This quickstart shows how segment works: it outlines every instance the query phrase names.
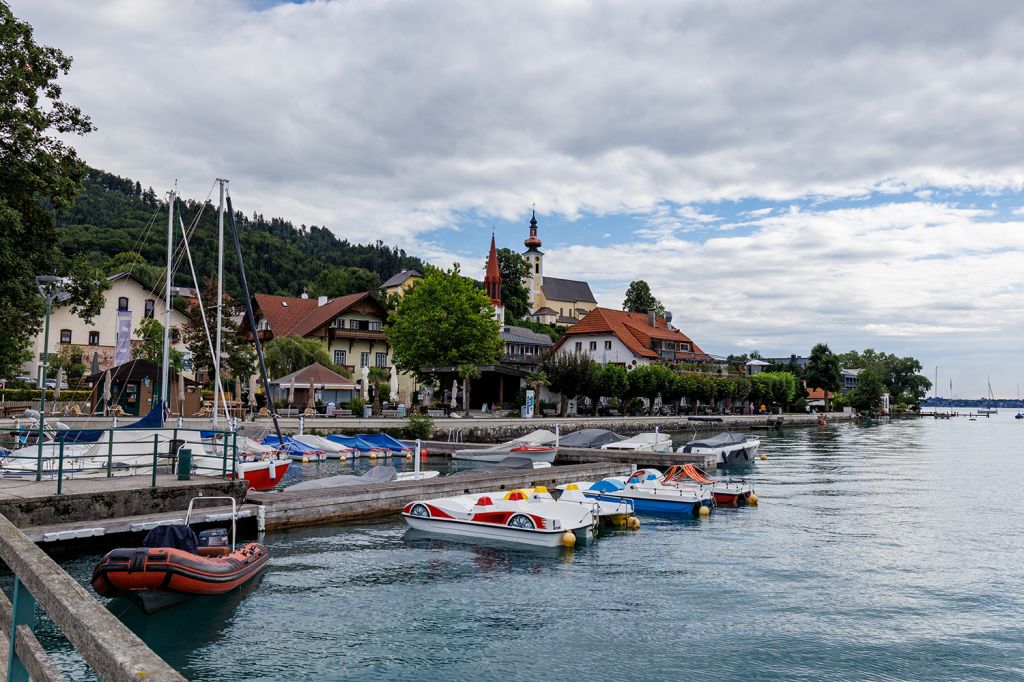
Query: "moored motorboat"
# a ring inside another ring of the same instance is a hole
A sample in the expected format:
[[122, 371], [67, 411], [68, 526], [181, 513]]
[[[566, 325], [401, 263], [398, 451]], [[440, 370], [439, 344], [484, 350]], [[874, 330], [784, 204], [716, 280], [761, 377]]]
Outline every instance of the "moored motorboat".
[[603, 501], [631, 501], [636, 512], [677, 514], [694, 516], [706, 514], [701, 509], [711, 510], [714, 506], [714, 499], [710, 490], [703, 490], [663, 485], [660, 480], [661, 473], [652, 469], [641, 469], [628, 477], [609, 477], [588, 485], [584, 483], [579, 485], [586, 496]]
[[429, 470], [406, 472], [398, 472], [393, 466], [379, 465], [371, 468], [360, 475], [340, 475], [304, 481], [284, 489], [289, 492], [308, 490], [318, 490], [359, 485], [371, 485], [391, 482], [428, 479], [439, 476], [439, 471]]
[[324, 451], [326, 459], [343, 459], [354, 458], [358, 456], [357, 451], [350, 447], [341, 443], [336, 442], [320, 436], [304, 434], [290, 436], [292, 440], [314, 449]]
[[672, 444], [671, 437], [667, 434], [656, 432], [644, 433], [619, 441], [605, 443], [600, 449], [607, 450], [615, 450], [645, 452], [668, 453], [672, 451]]
[[400, 441], [389, 435], [384, 433], [378, 433], [374, 434], [358, 434], [357, 437], [368, 443], [372, 446], [389, 450], [393, 456], [411, 457], [414, 453], [415, 449], [413, 445]]
[[303, 462], [303, 463], [315, 461], [325, 461], [327, 458], [326, 452], [318, 448], [309, 446], [290, 437], [286, 436], [280, 439], [275, 435], [269, 435], [264, 438], [262, 442], [266, 445], [277, 447], [284, 451], [291, 459]]
[[695, 438], [678, 448], [676, 452], [709, 455], [714, 456], [718, 467], [730, 467], [745, 466], [751, 464], [756, 460], [760, 442], [759, 438], [737, 433], [725, 432], [706, 438]]
[[329, 441], [343, 445], [354, 450], [356, 456], [365, 457], [372, 459], [388, 457], [392, 455], [392, 451], [386, 447], [382, 447], [371, 443], [358, 436], [346, 436], [342, 434], [331, 434], [326, 437]]
[[454, 472], [449, 475], [461, 475], [474, 473], [528, 469], [551, 468], [551, 463], [536, 461], [528, 457], [515, 456], [509, 455], [495, 463], [484, 463], [479, 466], [473, 466]]
[[529, 491], [516, 489], [498, 498], [497, 494], [465, 495], [410, 502], [401, 513], [410, 526], [415, 529], [440, 534], [473, 537], [550, 547], [574, 544], [577, 538], [586, 539], [592, 537], [595, 518], [590, 507], [567, 502], [560, 502], [535, 496], [531, 499]]
[[[510, 441], [492, 446], [481, 448], [471, 448], [455, 450], [452, 455], [452, 459], [497, 463], [511, 455], [526, 456], [533, 460], [550, 463], [554, 461], [557, 451], [554, 446], [558, 438], [554, 433], [546, 430], [540, 429]], [[529, 448], [538, 448], [537, 453], [531, 453]]]
[[606, 429], [588, 429], [583, 429], [561, 436], [559, 443], [559, 447], [573, 448], [599, 448], [605, 444], [617, 442], [625, 440], [625, 437]]
[[[217, 595], [239, 588], [257, 576], [269, 563], [269, 551], [260, 543], [248, 543], [236, 549], [234, 543], [237, 508], [234, 498], [209, 497], [192, 499], [183, 525], [160, 525], [148, 532], [141, 548], [123, 548], [110, 550], [93, 570], [91, 582], [96, 593], [108, 597], [143, 597], [139, 603], [144, 606], [147, 602], [144, 597], [156, 593], [169, 593], [181, 595]], [[189, 525], [193, 506], [198, 499], [230, 501], [232, 509], [230, 543], [226, 529], [205, 530], [197, 536]], [[172, 599], [165, 599], [166, 606], [178, 603]]]
[[674, 465], [667, 470], [662, 478], [662, 482], [667, 485], [708, 487], [713, 495], [717, 506], [736, 506], [748, 504], [757, 504], [757, 497], [751, 484], [743, 480], [721, 479], [712, 478], [708, 473], [692, 464]]

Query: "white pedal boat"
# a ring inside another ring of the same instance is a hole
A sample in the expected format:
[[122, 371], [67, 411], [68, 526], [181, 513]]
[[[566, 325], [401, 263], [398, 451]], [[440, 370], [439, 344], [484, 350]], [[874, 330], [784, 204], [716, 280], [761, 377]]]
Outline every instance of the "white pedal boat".
[[455, 496], [410, 502], [401, 513], [412, 528], [433, 533], [506, 541], [546, 547], [556, 547], [575, 542], [575, 538], [586, 539], [592, 537], [596, 518], [593, 513], [593, 507], [569, 502], [561, 502], [535, 494], [531, 498], [532, 490], [515, 489], [499, 497], [499, 493]]

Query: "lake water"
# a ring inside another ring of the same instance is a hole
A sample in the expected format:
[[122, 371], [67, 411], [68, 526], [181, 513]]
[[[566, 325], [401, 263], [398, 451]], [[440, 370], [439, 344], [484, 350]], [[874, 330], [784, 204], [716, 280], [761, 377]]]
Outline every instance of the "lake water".
[[[401, 520], [270, 533], [264, 538], [274, 557], [260, 584], [230, 597], [201, 600], [146, 618], [118, 600], [108, 606], [188, 678], [205, 680], [392, 679], [558, 679], [569, 675], [598, 680], [713, 679], [1024, 679], [1024, 505], [1022, 501], [1024, 425], [1009, 412], [987, 419], [917, 420], [796, 430], [763, 438], [762, 451], [769, 456], [749, 473], [761, 500], [759, 508], [718, 509], [705, 521], [643, 517], [641, 530], [612, 532], [571, 551], [538, 551], [515, 546], [487, 546], [412, 534]], [[64, 562], [68, 570], [85, 584], [98, 555]], [[74, 653], [65, 653], [60, 662], [72, 679], [91, 679]]]

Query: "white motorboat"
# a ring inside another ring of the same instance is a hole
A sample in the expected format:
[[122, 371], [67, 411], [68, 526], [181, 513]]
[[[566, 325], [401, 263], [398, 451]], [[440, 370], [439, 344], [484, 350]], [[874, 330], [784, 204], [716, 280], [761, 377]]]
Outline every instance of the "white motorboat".
[[648, 432], [639, 434], [621, 441], [606, 443], [600, 447], [604, 450], [615, 450], [662, 453], [670, 453], [672, 449], [671, 437], [667, 434], [656, 432]]
[[577, 538], [586, 539], [592, 537], [596, 520], [591, 507], [571, 502], [561, 502], [545, 498], [529, 490], [515, 489], [499, 497], [498, 493], [475, 495], [465, 495], [410, 502], [401, 513], [412, 528], [433, 533], [513, 542], [548, 547], [574, 544]]
[[677, 449], [677, 452], [710, 455], [716, 458], [717, 466], [724, 467], [732, 467], [749, 465], [756, 460], [760, 442], [758, 438], [742, 434], [726, 432], [707, 438], [695, 438]]
[[536, 462], [553, 463], [557, 452], [556, 442], [557, 438], [556, 434], [542, 429], [504, 443], [485, 448], [456, 450], [452, 455], [452, 459], [497, 463], [510, 456], [526, 457]]

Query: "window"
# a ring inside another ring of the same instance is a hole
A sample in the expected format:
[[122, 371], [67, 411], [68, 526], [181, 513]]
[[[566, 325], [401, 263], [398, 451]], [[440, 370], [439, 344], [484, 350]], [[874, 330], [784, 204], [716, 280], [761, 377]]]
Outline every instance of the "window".
[[691, 347], [689, 343], [684, 342], [680, 344], [681, 350], [686, 351], [690, 351]]
[[591, 341], [589, 345], [589, 350], [593, 351], [597, 350], [597, 342], [595, 341]]
[[99, 345], [100, 341], [100, 336], [98, 331], [90, 331], [88, 337], [88, 344], [94, 346]]
[[257, 329], [261, 331], [265, 331], [270, 329], [269, 323], [267, 319], [263, 318], [258, 321], [257, 325]]
[[575, 342], [575, 350], [578, 352], [582, 351], [582, 342]]
[[155, 302], [154, 300], [146, 300], [144, 306], [144, 317], [151, 320], [154, 316]]
[[370, 367], [370, 352], [360, 352], [360, 368], [366, 367]]
[[334, 364], [340, 366], [346, 365], [346, 361], [347, 359], [345, 350], [334, 350]]
[[60, 343], [65, 344], [70, 344], [72, 340], [72, 331], [68, 329], [62, 329], [60, 332]]
[[604, 346], [605, 350], [611, 350], [612, 348], [612, 342], [611, 340], [607, 340], [604, 342]]
[[535, 266], [535, 273], [538, 274], [540, 273], [540, 262], [539, 257], [536, 261]]
[[349, 325], [351, 329], [359, 329], [359, 321], [354, 319], [353, 319], [349, 321]]
[[387, 352], [377, 352], [375, 359], [375, 366], [379, 368], [387, 368]]
[[128, 311], [128, 297], [119, 297], [118, 302], [118, 311]]
[[381, 321], [369, 321], [369, 330], [376, 331], [381, 331]]

